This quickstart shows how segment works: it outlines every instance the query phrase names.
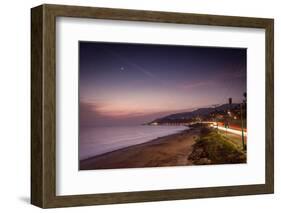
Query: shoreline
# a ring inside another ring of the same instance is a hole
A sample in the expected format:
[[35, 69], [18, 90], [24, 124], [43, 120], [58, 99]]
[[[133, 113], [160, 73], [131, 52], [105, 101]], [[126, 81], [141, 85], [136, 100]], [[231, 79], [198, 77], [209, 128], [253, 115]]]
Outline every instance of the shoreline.
[[124, 151], [131, 148], [136, 148], [140, 146], [153, 143], [158, 143], [156, 142], [157, 140], [159, 144], [159, 140], [174, 136], [176, 136], [176, 135], [189, 132], [191, 129], [192, 128], [188, 129], [182, 130], [176, 133], [171, 133], [173, 134], [158, 137], [145, 142], [133, 145], [127, 146], [128, 147], [118, 148], [118, 149], [103, 153], [90, 157], [80, 160], [78, 161], [85, 161], [89, 160], [93, 158], [102, 157], [104, 155], [110, 154], [115, 152], [124, 150]]
[[79, 170], [103, 169], [124, 168], [132, 168], [155, 167], [189, 165], [193, 164], [187, 159], [189, 155], [192, 151], [192, 146], [195, 142], [195, 137], [197, 137], [199, 132], [199, 128], [190, 128], [192, 129], [185, 130], [169, 135], [161, 137], [139, 144], [126, 147], [109, 152], [105, 153], [79, 161]]

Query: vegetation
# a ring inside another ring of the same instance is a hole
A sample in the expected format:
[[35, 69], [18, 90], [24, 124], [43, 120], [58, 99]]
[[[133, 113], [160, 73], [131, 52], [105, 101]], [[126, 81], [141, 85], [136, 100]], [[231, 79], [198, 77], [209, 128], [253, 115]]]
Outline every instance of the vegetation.
[[201, 130], [200, 135], [196, 142], [193, 146], [193, 150], [189, 157], [189, 160], [192, 160], [194, 164], [198, 165], [211, 164], [223, 164], [246, 163], [246, 154], [237, 146], [232, 143], [228, 139], [224, 137], [215, 130], [209, 128], [203, 127]]

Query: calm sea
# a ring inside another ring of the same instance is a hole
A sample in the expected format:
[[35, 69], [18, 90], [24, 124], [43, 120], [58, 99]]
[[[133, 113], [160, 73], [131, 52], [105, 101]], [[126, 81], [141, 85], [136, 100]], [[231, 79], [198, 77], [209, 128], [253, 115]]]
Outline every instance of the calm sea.
[[156, 138], [176, 133], [189, 128], [184, 126], [145, 126], [142, 125], [138, 126], [125, 126], [106, 127], [80, 128], [79, 145], [79, 156], [80, 160], [84, 159], [115, 150], [133, 145], [144, 143]]

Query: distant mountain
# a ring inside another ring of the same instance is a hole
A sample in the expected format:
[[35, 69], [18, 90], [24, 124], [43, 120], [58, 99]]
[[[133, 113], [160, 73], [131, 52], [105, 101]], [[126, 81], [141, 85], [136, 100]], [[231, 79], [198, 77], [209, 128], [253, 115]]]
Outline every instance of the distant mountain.
[[157, 122], [167, 122], [175, 120], [187, 119], [191, 119], [196, 117], [199, 116], [207, 116], [211, 113], [215, 112], [220, 113], [218, 112], [223, 112], [229, 109], [235, 109], [239, 107], [239, 104], [236, 104], [234, 103], [230, 105], [229, 104], [225, 104], [215, 107], [200, 108], [193, 111], [187, 112], [178, 113], [169, 115], [161, 118], [156, 119], [150, 123]]

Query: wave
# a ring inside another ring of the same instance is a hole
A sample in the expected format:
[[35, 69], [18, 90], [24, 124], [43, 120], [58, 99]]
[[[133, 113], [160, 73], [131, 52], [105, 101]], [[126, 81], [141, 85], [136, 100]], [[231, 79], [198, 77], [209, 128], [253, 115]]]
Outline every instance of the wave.
[[173, 134], [189, 128], [184, 126], [124, 126], [120, 127], [118, 126], [116, 127], [97, 127], [82, 129], [80, 129], [79, 136], [79, 159], [81, 160], [123, 148], [147, 142], [156, 138]]

